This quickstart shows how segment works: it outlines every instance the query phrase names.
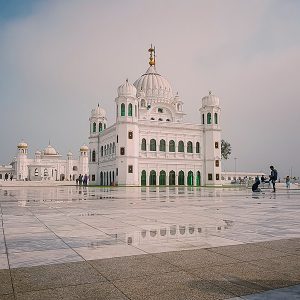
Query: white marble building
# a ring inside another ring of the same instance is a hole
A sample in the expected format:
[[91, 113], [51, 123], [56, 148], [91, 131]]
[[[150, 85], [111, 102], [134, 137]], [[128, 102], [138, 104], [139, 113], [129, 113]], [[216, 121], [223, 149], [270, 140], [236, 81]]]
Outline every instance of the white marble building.
[[8, 174], [8, 179], [9, 181], [12, 174], [14, 180], [39, 181], [43, 180], [62, 181], [74, 181], [80, 174], [84, 175], [89, 174], [88, 167], [88, 147], [84, 144], [80, 149], [80, 153], [79, 158], [75, 158], [70, 151], [67, 155], [67, 159], [63, 159], [61, 155], [50, 144], [42, 151], [36, 151], [34, 158], [28, 158], [28, 143], [22, 142], [17, 145], [17, 155], [10, 166], [0, 168], [1, 178], [0, 180], [5, 180], [5, 174]]
[[157, 70], [155, 64], [155, 51], [151, 46], [149, 50], [150, 54], [149, 69], [132, 84], [127, 81], [118, 88], [118, 95], [115, 100], [116, 110], [116, 120], [111, 126], [107, 126], [106, 111], [99, 106], [92, 110], [90, 119], [89, 154], [89, 160], [90, 184], [105, 185], [115, 184], [128, 186], [149, 185], [221, 185], [221, 135], [219, 98], [211, 93], [203, 98], [200, 105], [200, 99], [195, 99], [195, 103], [199, 103], [199, 123], [195, 124], [184, 122], [183, 102], [178, 94], [173, 95], [173, 90], [170, 84]]

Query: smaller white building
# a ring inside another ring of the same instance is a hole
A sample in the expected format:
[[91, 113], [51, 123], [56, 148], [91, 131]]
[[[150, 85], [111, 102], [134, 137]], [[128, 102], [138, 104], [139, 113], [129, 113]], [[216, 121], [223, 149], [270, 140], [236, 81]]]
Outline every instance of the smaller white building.
[[35, 152], [34, 158], [28, 158], [28, 143], [22, 142], [17, 145], [17, 155], [10, 166], [2, 166], [0, 169], [0, 180], [10, 180], [12, 179], [24, 181], [40, 181], [44, 180], [61, 181], [75, 181], [81, 173], [81, 175], [89, 174], [88, 165], [88, 147], [84, 145], [80, 147], [80, 153], [78, 158], [75, 158], [71, 152], [67, 153], [67, 157], [65, 160], [54, 147], [49, 144], [44, 150]]

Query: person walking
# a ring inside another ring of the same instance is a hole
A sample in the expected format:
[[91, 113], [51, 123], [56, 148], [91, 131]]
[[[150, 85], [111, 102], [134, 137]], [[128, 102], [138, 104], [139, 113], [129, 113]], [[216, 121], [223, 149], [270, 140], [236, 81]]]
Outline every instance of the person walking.
[[83, 185], [82, 184], [83, 177], [80, 173], [79, 178], [79, 186]]
[[276, 192], [275, 183], [278, 177], [278, 173], [276, 169], [275, 170], [274, 166], [270, 166], [271, 172], [270, 176], [270, 180], [272, 184], [273, 188], [273, 192], [275, 193]]
[[290, 189], [290, 183], [291, 179], [290, 181], [290, 176], [286, 176], [286, 188], [289, 189]]
[[87, 186], [88, 178], [87, 174], [85, 174], [83, 178], [83, 185], [86, 186]]

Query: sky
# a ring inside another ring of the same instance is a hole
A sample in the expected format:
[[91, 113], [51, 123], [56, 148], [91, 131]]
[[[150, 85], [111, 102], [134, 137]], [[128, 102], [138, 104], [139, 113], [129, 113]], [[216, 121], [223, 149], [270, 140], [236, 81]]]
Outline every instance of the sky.
[[63, 156], [70, 150], [77, 155], [80, 146], [88, 141], [90, 111], [99, 103], [107, 111], [108, 123], [113, 124], [115, 120], [115, 99], [118, 87], [128, 78], [132, 83], [144, 73], [148, 66], [148, 49], [151, 43], [156, 46], [156, 66], [159, 73], [169, 80], [174, 92], [178, 91], [183, 103], [187, 122], [200, 123], [200, 112], [201, 100], [210, 90], [220, 98], [222, 135], [232, 146], [232, 154], [228, 161], [223, 162], [223, 170], [234, 171], [234, 157], [238, 171], [256, 172], [261, 171], [269, 173], [269, 166], [274, 165], [282, 178], [289, 174], [300, 176], [300, 137], [299, 133], [300, 93], [300, 0], [251, 0], [204, 1], [154, 0], [150, 1], [52, 0], [0, 0], [0, 164], [8, 164], [16, 154], [16, 144], [23, 139], [28, 143], [31, 157], [36, 150], [45, 148], [49, 141]]

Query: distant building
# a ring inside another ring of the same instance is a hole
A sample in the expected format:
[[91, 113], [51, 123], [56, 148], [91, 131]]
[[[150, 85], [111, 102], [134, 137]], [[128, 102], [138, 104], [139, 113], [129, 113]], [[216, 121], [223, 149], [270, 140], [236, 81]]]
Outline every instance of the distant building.
[[255, 177], [259, 177], [260, 180], [262, 175], [263, 176], [266, 178], [267, 181], [269, 179], [267, 175], [265, 173], [261, 172], [254, 173], [248, 172], [229, 172], [223, 171], [222, 174], [222, 180], [223, 184], [226, 184], [236, 182], [242, 183], [246, 181], [250, 181], [255, 180]]
[[184, 122], [183, 102], [177, 92], [174, 96], [170, 83], [156, 70], [155, 61], [155, 51], [151, 46], [149, 50], [150, 54], [149, 69], [132, 84], [127, 81], [118, 88], [118, 96], [115, 100], [116, 116], [115, 122], [111, 126], [107, 126], [106, 111], [99, 106], [92, 110], [90, 119], [89, 158], [90, 184], [109, 185], [115, 184], [128, 186], [163, 185], [187, 185], [191, 186], [210, 185], [221, 185], [221, 135], [219, 98], [211, 93], [202, 98], [201, 107], [198, 99], [194, 99], [195, 109], [199, 110], [199, 123], [195, 124]]
[[74, 181], [80, 175], [89, 174], [88, 169], [88, 147], [84, 144], [80, 149], [79, 159], [75, 159], [70, 151], [67, 155], [67, 159], [63, 159], [61, 155], [50, 144], [42, 151], [36, 151], [34, 158], [28, 158], [28, 144], [24, 142], [20, 142], [17, 147], [18, 152], [17, 155], [10, 166], [4, 166], [0, 167], [0, 180], [10, 180], [12, 175], [15, 180], [38, 181], [45, 180]]

